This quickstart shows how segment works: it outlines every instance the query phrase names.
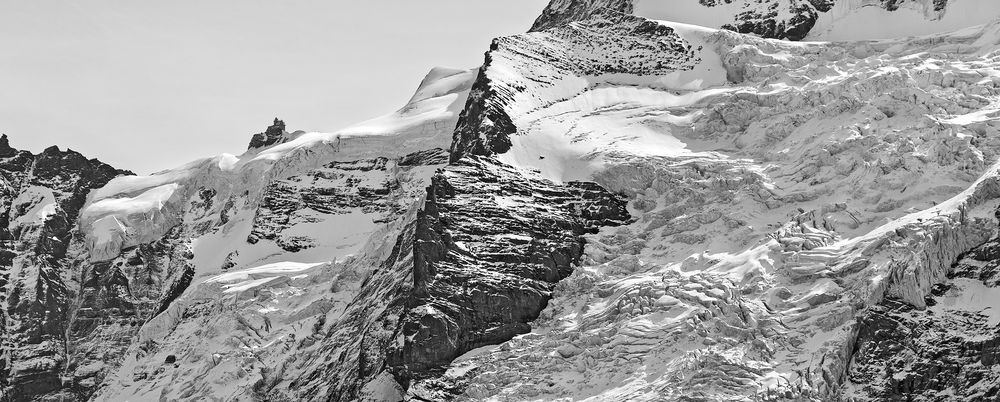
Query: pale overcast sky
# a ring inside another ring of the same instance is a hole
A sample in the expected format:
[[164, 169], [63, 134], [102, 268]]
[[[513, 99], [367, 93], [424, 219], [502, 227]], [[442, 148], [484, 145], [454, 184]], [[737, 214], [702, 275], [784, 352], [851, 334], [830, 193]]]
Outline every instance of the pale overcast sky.
[[262, 131], [276, 115], [285, 120], [290, 130], [330, 131], [395, 110], [408, 99], [425, 73], [434, 66], [469, 68], [481, 64], [491, 38], [526, 31], [548, 0], [458, 0], [162, 1], [104, 0], [72, 1], [28, 1], [0, 0], [0, 132], [8, 134], [14, 147], [36, 151], [55, 144], [142, 174], [177, 166], [193, 159], [225, 152], [240, 154], [253, 133]]

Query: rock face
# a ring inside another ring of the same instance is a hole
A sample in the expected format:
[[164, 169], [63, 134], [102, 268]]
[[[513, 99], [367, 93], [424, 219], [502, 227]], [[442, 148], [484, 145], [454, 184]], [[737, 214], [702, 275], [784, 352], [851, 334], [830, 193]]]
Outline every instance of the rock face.
[[858, 334], [852, 362], [848, 373], [847, 394], [859, 400], [926, 400], [930, 401], [965, 400], [995, 400], [1000, 391], [1000, 378], [995, 367], [1000, 363], [1000, 316], [996, 308], [996, 298], [1000, 293], [997, 267], [1000, 261], [997, 251], [1000, 240], [994, 239], [969, 252], [953, 269], [947, 280], [937, 285], [927, 297], [927, 309], [922, 310], [898, 299], [887, 299], [858, 317]]
[[285, 123], [277, 118], [275, 118], [273, 124], [266, 129], [263, 133], [258, 133], [253, 135], [249, 144], [248, 149], [256, 149], [265, 147], [279, 143], [285, 134]]
[[79, 298], [78, 277], [67, 251], [80, 241], [75, 225], [88, 194], [92, 189], [101, 187], [113, 178], [132, 173], [116, 169], [95, 159], [88, 159], [74, 151], [50, 147], [37, 155], [11, 148], [5, 135], [0, 138], [0, 175], [3, 187], [0, 200], [3, 204], [0, 234], [3, 238], [0, 263], [0, 316], [0, 338], [3, 346], [0, 351], [0, 395], [13, 400], [29, 400], [62, 387], [62, 374], [69, 366], [67, 350], [70, 342], [67, 336], [71, 323], [72, 306]]
[[404, 384], [415, 378], [424, 378], [441, 372], [441, 368], [463, 353], [482, 346], [498, 344], [531, 330], [528, 323], [536, 319], [547, 303], [554, 285], [579, 265], [585, 244], [582, 235], [595, 232], [602, 226], [619, 225], [629, 219], [624, 200], [593, 183], [571, 182], [561, 186], [488, 159], [470, 156], [461, 159], [433, 177], [422, 212], [418, 213], [413, 252], [413, 285], [399, 334], [404, 343], [390, 346], [386, 365]]
[[632, 14], [634, 0], [552, 0], [531, 27], [530, 32], [547, 30], [570, 22], [587, 20], [595, 15], [609, 11], [626, 14]]
[[393, 196], [400, 191], [400, 184], [393, 172], [408, 166], [426, 166], [443, 164], [447, 159], [446, 151], [436, 148], [405, 155], [400, 160], [382, 157], [341, 162], [331, 162], [304, 175], [271, 182], [266, 188], [256, 214], [247, 242], [254, 244], [263, 239], [272, 240], [285, 251], [295, 252], [315, 246], [315, 239], [284, 230], [295, 225], [321, 222], [314, 215], [349, 214], [357, 211], [372, 215], [375, 223], [390, 221], [410, 207]]

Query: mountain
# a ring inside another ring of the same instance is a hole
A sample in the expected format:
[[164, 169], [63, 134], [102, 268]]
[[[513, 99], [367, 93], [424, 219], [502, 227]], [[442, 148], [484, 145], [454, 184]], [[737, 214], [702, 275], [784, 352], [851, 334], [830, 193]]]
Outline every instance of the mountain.
[[[81, 211], [89, 192], [102, 187], [115, 177], [131, 175], [131, 172], [116, 169], [95, 159], [88, 159], [74, 151], [50, 147], [37, 155], [10, 147], [7, 135], [0, 136], [0, 236], [2, 240], [0, 266], [0, 335], [0, 384], [5, 399], [28, 400], [62, 388], [61, 371], [66, 364], [67, 338], [72, 331], [77, 296], [82, 290], [81, 278], [86, 275], [75, 258], [81, 234], [77, 227]], [[128, 343], [128, 338], [117, 341]]]
[[988, 0], [553, 0], [534, 23], [531, 30], [536, 31], [547, 29], [573, 21], [585, 19], [594, 14], [606, 11], [637, 15], [651, 19], [672, 21], [725, 29], [770, 38], [794, 40], [867, 40], [942, 33], [992, 21], [1000, 14], [1000, 3]]
[[[143, 177], [53, 147], [36, 156], [0, 142], [5, 205], [2, 394], [4, 400], [151, 400], [518, 401], [522, 400], [671, 401], [993, 400], [1000, 391], [1000, 221], [1000, 57], [1000, 26], [990, 5], [978, 0], [922, 1], [708, 1], [552, 0], [529, 33], [496, 38], [477, 70], [433, 69], [401, 110], [333, 133], [290, 131], [280, 119], [252, 138], [245, 153], [220, 155]], [[855, 35], [860, 41], [809, 41]], [[869, 30], [864, 21], [879, 21], [880, 32]]]

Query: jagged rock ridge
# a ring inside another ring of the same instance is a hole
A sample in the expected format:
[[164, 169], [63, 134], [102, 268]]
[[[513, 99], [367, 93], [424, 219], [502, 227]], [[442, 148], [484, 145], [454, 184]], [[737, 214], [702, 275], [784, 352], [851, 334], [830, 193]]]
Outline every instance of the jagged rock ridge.
[[50, 147], [37, 155], [10, 147], [7, 135], [0, 136], [0, 174], [3, 188], [0, 197], [3, 207], [0, 219], [2, 243], [0, 266], [0, 338], [0, 398], [15, 400], [31, 400], [61, 387], [63, 374], [69, 365], [66, 351], [70, 344], [69, 330], [73, 304], [80, 298], [79, 277], [68, 251], [80, 236], [75, 224], [89, 192], [104, 185], [113, 178], [133, 173], [114, 168], [95, 159], [88, 159], [74, 151]]

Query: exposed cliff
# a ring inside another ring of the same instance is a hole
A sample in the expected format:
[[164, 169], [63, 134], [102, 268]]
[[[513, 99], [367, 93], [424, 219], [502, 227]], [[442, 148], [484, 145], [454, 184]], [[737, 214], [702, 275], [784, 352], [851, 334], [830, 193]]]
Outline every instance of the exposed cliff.
[[117, 176], [130, 175], [128, 171], [118, 170], [95, 159], [88, 159], [75, 151], [49, 147], [38, 155], [11, 148], [6, 134], [0, 138], [0, 169], [2, 214], [0, 218], [2, 243], [0, 265], [0, 338], [3, 346], [0, 351], [0, 397], [12, 400], [31, 400], [62, 387], [63, 372], [68, 368], [69, 331], [73, 306], [80, 297], [80, 273], [75, 270], [70, 250], [81, 239], [76, 224], [87, 196], [91, 190], [101, 187]]

